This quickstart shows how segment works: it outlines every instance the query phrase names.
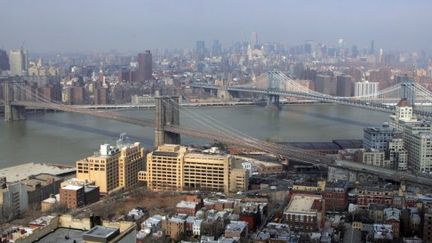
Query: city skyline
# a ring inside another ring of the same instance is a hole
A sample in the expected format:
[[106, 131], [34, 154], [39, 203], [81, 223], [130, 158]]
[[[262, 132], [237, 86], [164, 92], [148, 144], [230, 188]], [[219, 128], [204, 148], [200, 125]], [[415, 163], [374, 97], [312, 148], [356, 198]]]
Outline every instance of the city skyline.
[[376, 49], [382, 47], [387, 50], [430, 50], [429, 44], [432, 40], [432, 35], [427, 32], [427, 24], [431, 22], [432, 18], [427, 11], [432, 4], [426, 1], [419, 1], [414, 4], [401, 1], [362, 1], [361, 3], [330, 1], [311, 4], [298, 1], [278, 1], [268, 4], [256, 1], [229, 1], [207, 2], [189, 1], [179, 4], [173, 1], [152, 2], [146, 1], [131, 1], [127, 4], [107, 1], [77, 2], [73, 5], [49, 0], [36, 3], [31, 1], [9, 2], [0, 11], [0, 28], [4, 34], [0, 42], [0, 48], [15, 49], [23, 45], [28, 49], [40, 52], [78, 52], [118, 50], [123, 52], [159, 48], [193, 48], [196, 40], [203, 40], [210, 44], [213, 39], [219, 39], [223, 45], [242, 40], [248, 41], [252, 32], [257, 32], [259, 42], [279, 42], [289, 45], [299, 44], [309, 40], [337, 45], [338, 38], [344, 39], [347, 46], [357, 45], [361, 47], [367, 47], [371, 40], [375, 40]]

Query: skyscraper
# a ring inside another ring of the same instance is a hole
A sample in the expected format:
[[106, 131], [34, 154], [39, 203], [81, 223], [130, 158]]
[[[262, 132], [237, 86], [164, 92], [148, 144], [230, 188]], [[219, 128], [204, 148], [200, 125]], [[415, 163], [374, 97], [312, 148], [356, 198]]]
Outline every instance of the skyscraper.
[[220, 40], [215, 40], [213, 41], [212, 50], [212, 56], [217, 56], [221, 55], [222, 51], [222, 47], [219, 41]]
[[20, 50], [11, 50], [9, 54], [9, 60], [11, 75], [16, 76], [20, 76], [24, 75], [26, 70], [27, 70], [27, 61], [26, 52], [22, 49], [18, 49]]
[[9, 70], [10, 68], [9, 63], [9, 59], [6, 51], [0, 49], [0, 73], [3, 70]]
[[253, 49], [254, 48], [258, 45], [258, 39], [257, 32], [252, 32], [251, 35], [250, 45]]
[[375, 53], [374, 40], [372, 40], [370, 45], [369, 54], [374, 54]]
[[342, 97], [348, 97], [353, 95], [354, 88], [353, 87], [353, 83], [350, 75], [338, 75], [336, 79], [337, 79], [336, 90], [336, 95]]
[[201, 59], [204, 58], [206, 50], [205, 45], [205, 41], [197, 41], [196, 44], [196, 51], [197, 57]]
[[147, 50], [143, 53], [139, 53], [138, 56], [138, 71], [137, 80], [134, 81], [138, 81], [141, 82], [145, 81], [149, 81], [153, 79], [152, 74], [152, 55], [150, 51], [151, 50]]

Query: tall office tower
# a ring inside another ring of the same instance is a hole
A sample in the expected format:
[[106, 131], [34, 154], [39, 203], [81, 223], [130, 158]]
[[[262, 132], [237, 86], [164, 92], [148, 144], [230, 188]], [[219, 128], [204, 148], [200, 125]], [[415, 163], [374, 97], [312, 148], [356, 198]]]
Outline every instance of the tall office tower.
[[359, 54], [359, 51], [357, 46], [355, 45], [353, 45], [351, 49], [351, 57], [353, 58], [357, 58]]
[[353, 96], [354, 90], [353, 83], [350, 75], [338, 75], [336, 79], [336, 95], [340, 97], [348, 97]]
[[220, 40], [214, 40], [212, 46], [212, 56], [220, 56], [222, 53], [222, 47], [219, 41]]
[[421, 172], [428, 173], [432, 172], [432, 123], [428, 121], [417, 121], [415, 122], [408, 122], [403, 125], [403, 134], [404, 144], [408, 152], [408, 169], [417, 172]]
[[26, 52], [22, 49], [18, 49], [20, 50], [11, 50], [9, 53], [9, 60], [11, 75], [16, 76], [21, 76], [25, 75], [25, 71], [27, 70], [27, 56]]
[[304, 54], [311, 55], [313, 51], [312, 48], [313, 50], [313, 42], [312, 40], [308, 40], [304, 45]]
[[136, 143], [132, 145], [125, 145], [111, 146], [108, 144], [104, 144], [100, 146], [99, 153], [76, 162], [77, 171], [76, 175], [77, 179], [81, 180], [94, 181], [97, 186], [99, 186], [101, 194], [107, 194], [118, 189], [123, 188], [127, 189], [138, 183], [138, 172], [143, 170], [145, 165], [145, 156], [144, 149], [140, 147], [140, 143]]
[[362, 82], [355, 82], [354, 91], [354, 96], [371, 96], [377, 93], [378, 91], [378, 82], [360, 81]]
[[319, 74], [316, 76], [315, 83], [315, 90], [318, 92], [330, 95], [336, 95], [336, 81], [332, 76], [325, 74]]
[[196, 44], [196, 54], [199, 59], [201, 59], [205, 57], [206, 50], [205, 45], [205, 41], [197, 41]]
[[248, 184], [248, 172], [242, 168], [235, 168], [234, 158], [229, 155], [207, 154], [187, 150], [189, 148], [178, 145], [166, 144], [160, 146], [154, 151], [147, 155], [147, 170], [140, 172], [140, 180], [146, 181], [149, 189], [157, 191], [172, 190], [170, 191], [198, 190], [227, 192], [246, 191]]
[[6, 51], [0, 49], [0, 72], [2, 71], [9, 70], [10, 68], [9, 62], [9, 58]]
[[139, 53], [138, 56], [138, 61], [137, 80], [134, 81], [138, 81], [141, 82], [145, 81], [149, 81], [153, 79], [152, 74], [152, 55], [150, 51], [151, 50], [147, 50], [143, 53]]
[[374, 40], [372, 40], [370, 45], [369, 54], [374, 54], [375, 53]]
[[253, 32], [251, 33], [251, 37], [250, 44], [251, 48], [256, 48], [258, 44], [258, 37], [257, 32]]

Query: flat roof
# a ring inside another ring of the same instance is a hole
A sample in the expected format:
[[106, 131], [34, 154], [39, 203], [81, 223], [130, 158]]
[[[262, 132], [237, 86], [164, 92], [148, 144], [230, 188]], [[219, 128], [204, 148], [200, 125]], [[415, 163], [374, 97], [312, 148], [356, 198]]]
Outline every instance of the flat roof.
[[84, 242], [82, 236], [84, 232], [80, 230], [76, 229], [62, 228], [57, 228], [56, 230], [46, 235], [42, 238], [34, 242], [41, 243], [64, 242], [71, 242], [69, 243], [75, 242], [77, 243]]
[[8, 182], [13, 182], [22, 180], [27, 178], [30, 176], [40, 174], [42, 173], [56, 175], [61, 175], [76, 172], [76, 167], [71, 167], [59, 165], [59, 166], [43, 163], [27, 163], [19, 165], [0, 169], [0, 177], [6, 177]]
[[83, 234], [83, 238], [86, 239], [86, 238], [97, 239], [107, 239], [107, 240], [111, 239], [120, 233], [118, 228], [114, 228], [97, 225], [88, 231]]
[[61, 189], [72, 190], [78, 190], [82, 188], [83, 188], [83, 186], [71, 185], [67, 185]]
[[285, 213], [310, 213], [313, 209], [313, 205], [315, 200], [322, 200], [322, 196], [316, 195], [298, 194], [293, 196], [287, 208], [286, 207]]

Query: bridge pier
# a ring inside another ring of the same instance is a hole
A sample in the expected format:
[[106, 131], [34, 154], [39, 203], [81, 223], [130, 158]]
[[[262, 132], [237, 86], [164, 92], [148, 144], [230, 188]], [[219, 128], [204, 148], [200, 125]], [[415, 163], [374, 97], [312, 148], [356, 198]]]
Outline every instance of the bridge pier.
[[155, 137], [155, 146], [166, 144], [180, 144], [181, 140], [180, 134], [165, 131], [165, 126], [177, 126], [180, 124], [179, 109], [179, 96], [156, 96], [155, 99], [155, 118], [156, 122]]
[[268, 108], [272, 108], [272, 109], [274, 108], [278, 110], [281, 109], [280, 100], [280, 96], [278, 95], [267, 95], [267, 106]]
[[7, 122], [22, 120], [26, 119], [25, 115], [26, 111], [24, 106], [16, 106], [11, 103], [14, 99], [14, 94], [12, 89], [10, 89], [8, 80], [4, 83], [4, 90], [3, 88], [4, 94], [4, 120]]

